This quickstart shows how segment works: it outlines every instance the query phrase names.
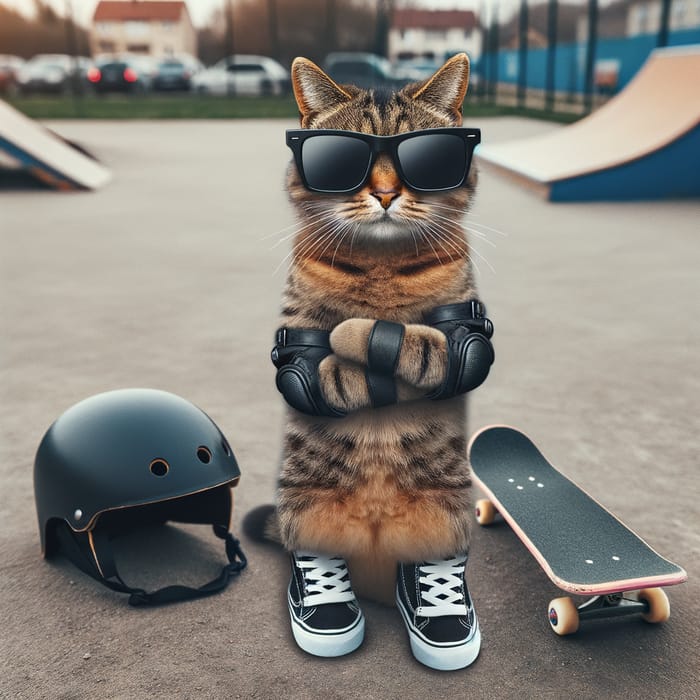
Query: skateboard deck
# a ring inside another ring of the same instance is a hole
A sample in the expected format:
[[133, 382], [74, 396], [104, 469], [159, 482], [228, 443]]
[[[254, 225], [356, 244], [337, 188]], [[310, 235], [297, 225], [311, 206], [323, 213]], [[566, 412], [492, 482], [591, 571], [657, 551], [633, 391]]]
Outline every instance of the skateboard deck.
[[[558, 635], [576, 633], [581, 619], [603, 618], [638, 613], [648, 622], [664, 622], [670, 615], [669, 602], [661, 587], [682, 583], [688, 578], [681, 567], [661, 556], [617, 518], [549, 463], [528, 437], [516, 429], [505, 426], [483, 428], [470, 441], [468, 452], [475, 482], [489, 498], [477, 503], [477, 519], [482, 524], [490, 524], [497, 511], [512, 528], [556, 586], [573, 594], [594, 596], [577, 608], [569, 597], [551, 600], [548, 611], [550, 625]], [[638, 593], [625, 596], [630, 590]]]
[[603, 594], [632, 590], [648, 586], [667, 586], [683, 582], [688, 577], [682, 568], [662, 557], [618, 519], [550, 464], [527, 436], [515, 429], [503, 426], [483, 429], [471, 439], [469, 457], [475, 479], [502, 516], [511, 526], [555, 584], [562, 589], [577, 594]]

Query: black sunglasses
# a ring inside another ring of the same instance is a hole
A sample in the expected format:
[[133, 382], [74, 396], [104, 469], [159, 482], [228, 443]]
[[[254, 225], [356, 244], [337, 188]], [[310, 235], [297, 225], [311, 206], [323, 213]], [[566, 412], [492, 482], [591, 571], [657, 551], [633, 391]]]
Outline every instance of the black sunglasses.
[[480, 141], [480, 130], [475, 128], [450, 127], [414, 131], [388, 136], [380, 136], [351, 131], [300, 129], [286, 130], [286, 142], [292, 151], [299, 174], [305, 187], [312, 191], [323, 193], [355, 193], [365, 185], [377, 156], [384, 151], [391, 156], [400, 179], [411, 189], [422, 192], [446, 191], [460, 187], [467, 177], [474, 149]]

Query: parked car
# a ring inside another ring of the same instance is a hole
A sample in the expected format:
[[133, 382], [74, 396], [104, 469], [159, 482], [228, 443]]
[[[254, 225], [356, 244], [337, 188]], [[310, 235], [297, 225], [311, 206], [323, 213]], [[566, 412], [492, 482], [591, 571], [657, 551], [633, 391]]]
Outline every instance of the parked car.
[[192, 78], [192, 89], [196, 92], [202, 94], [227, 95], [233, 94], [250, 96], [263, 95], [280, 95], [287, 94], [291, 88], [290, 73], [280, 64], [272, 58], [252, 55], [237, 55], [224, 58], [212, 67], [203, 71]]
[[69, 93], [71, 89], [84, 90], [87, 84], [87, 72], [91, 65], [90, 59], [83, 57], [75, 57], [63, 54], [41, 54], [31, 58], [17, 73], [17, 86], [20, 93]]
[[19, 71], [25, 63], [23, 59], [16, 56], [8, 55], [0, 55], [0, 94], [5, 93], [10, 93], [16, 90], [17, 82], [17, 75]]
[[191, 86], [192, 77], [203, 70], [203, 66], [199, 60], [192, 56], [180, 56], [170, 57], [159, 62], [154, 78], [153, 85], [154, 90], [182, 90], [186, 91], [190, 90]]
[[422, 58], [423, 59], [407, 59], [397, 61], [393, 66], [393, 74], [395, 78], [400, 81], [410, 82], [421, 81], [430, 77], [443, 65], [439, 62], [434, 60]]
[[145, 56], [124, 55], [107, 58], [101, 58], [87, 71], [87, 77], [96, 93], [118, 92], [141, 93], [149, 91], [152, 87], [155, 65], [150, 58]]
[[337, 82], [341, 84], [348, 83], [363, 88], [379, 87], [383, 86], [394, 87], [404, 84], [405, 80], [398, 80], [394, 74], [388, 60], [375, 54], [359, 52], [339, 52], [328, 54], [324, 62], [324, 70]]

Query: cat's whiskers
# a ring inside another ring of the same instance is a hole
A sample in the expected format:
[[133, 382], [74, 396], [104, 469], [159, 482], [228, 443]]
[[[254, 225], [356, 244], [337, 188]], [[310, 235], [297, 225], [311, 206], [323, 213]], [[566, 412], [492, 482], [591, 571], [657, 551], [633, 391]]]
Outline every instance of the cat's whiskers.
[[[475, 229], [467, 228], [468, 231], [474, 235], [474, 237], [478, 238], [488, 244], [494, 248], [498, 247], [494, 242], [487, 238], [487, 236], [482, 232]], [[450, 224], [454, 224], [454, 221], [448, 217], [435, 213], [433, 213], [433, 217], [440, 220], [444, 221]]]
[[270, 251], [279, 245], [300, 233], [306, 228], [324, 221], [325, 219], [334, 217], [331, 212], [323, 211], [311, 217], [306, 218], [305, 220], [297, 221], [293, 224], [273, 233], [265, 235], [261, 240], [265, 240], [282, 233], [290, 229], [294, 229], [291, 232], [281, 237], [275, 244], [270, 247]]
[[339, 225], [339, 222], [333, 221], [316, 231], [300, 244], [294, 248], [294, 258], [296, 262], [311, 257], [314, 251], [323, 244], [330, 238], [332, 238]]
[[431, 241], [435, 242], [440, 250], [441, 250], [449, 257], [451, 262], [454, 262], [454, 257], [445, 245], [445, 241], [442, 237], [439, 232], [430, 221], [423, 221], [419, 229], [422, 239], [428, 242], [436, 257], [440, 264], [444, 264], [443, 260], [440, 257], [433, 245]]
[[509, 233], [500, 230], [481, 223], [472, 221], [468, 217], [466, 224], [471, 227], [484, 229], [489, 232], [499, 235], [504, 238], [509, 237]]
[[[347, 223], [338, 226], [334, 229], [331, 237], [327, 241], [321, 250], [320, 246], [316, 248], [314, 254], [307, 254], [304, 261], [301, 262], [302, 267], [307, 264], [312, 260], [319, 261], [323, 258], [327, 250], [337, 241], [339, 246], [344, 237], [350, 229], [350, 227]], [[335, 256], [334, 254], [331, 266], [332, 268]]]
[[[340, 220], [336, 220], [333, 226], [320, 237], [312, 241], [310, 245], [305, 243], [302, 249], [295, 256], [295, 260], [300, 261], [302, 266], [310, 260], [314, 258], [314, 254], [319, 250], [324, 243], [326, 244], [315, 259], [319, 261], [325, 252], [341, 234], [345, 229], [349, 225], [347, 221]], [[301, 261], [302, 255], [304, 259]]]
[[334, 267], [335, 259], [338, 252], [345, 238], [348, 234], [356, 229], [359, 225], [355, 222], [347, 221], [346, 231], [341, 235], [337, 245], [334, 251], [331, 262], [331, 267]]
[[[319, 228], [314, 230], [299, 246], [293, 245], [291, 249], [280, 262], [274, 270], [273, 275], [276, 275], [284, 263], [291, 257], [295, 260], [301, 255], [305, 253], [307, 247], [314, 246], [317, 242], [319, 233], [324, 238], [328, 233], [327, 229], [332, 228], [336, 220], [334, 216], [329, 216], [327, 221], [324, 222]], [[296, 233], [303, 233], [304, 227]]]
[[448, 211], [453, 214], [458, 214], [467, 218], [467, 223], [472, 226], [481, 228], [497, 234], [503, 237], [508, 237], [510, 233], [508, 233], [474, 220], [480, 218], [479, 216], [470, 211], [465, 211], [459, 208], [441, 203], [435, 202], [426, 203], [427, 206]]
[[409, 219], [404, 219], [408, 227], [409, 232], [410, 232], [414, 242], [416, 254], [416, 257], [419, 257], [420, 253], [419, 252], [418, 240], [416, 236], [415, 227], [415, 223]]
[[440, 243], [442, 250], [447, 253], [452, 261], [455, 261], [449, 250], [450, 249], [456, 254], [458, 259], [466, 253], [466, 246], [462, 248], [456, 245], [451, 235], [446, 230], [442, 228], [435, 222], [429, 222], [427, 228], [436, 241]]

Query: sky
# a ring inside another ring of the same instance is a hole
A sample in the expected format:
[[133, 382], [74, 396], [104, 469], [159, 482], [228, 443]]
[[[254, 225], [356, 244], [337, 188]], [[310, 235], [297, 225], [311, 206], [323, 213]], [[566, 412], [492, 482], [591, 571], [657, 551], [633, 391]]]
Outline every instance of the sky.
[[[429, 9], [470, 9], [478, 11], [482, 4], [487, 6], [498, 3], [502, 18], [519, 4], [519, 0], [417, 0], [416, 3]], [[67, 6], [72, 4], [75, 17], [81, 24], [89, 25], [97, 0], [47, 0], [59, 13], [64, 14]], [[198, 26], [206, 25], [212, 10], [223, 5], [226, 0], [187, 0], [187, 5], [194, 24]], [[0, 0], [0, 4], [10, 6], [26, 13], [30, 14], [34, 5], [33, 0]]]

